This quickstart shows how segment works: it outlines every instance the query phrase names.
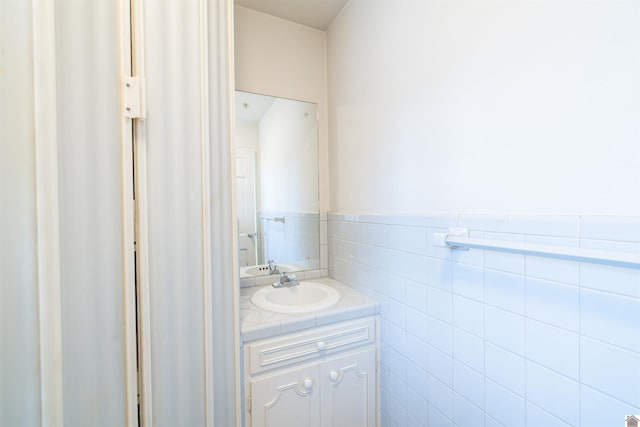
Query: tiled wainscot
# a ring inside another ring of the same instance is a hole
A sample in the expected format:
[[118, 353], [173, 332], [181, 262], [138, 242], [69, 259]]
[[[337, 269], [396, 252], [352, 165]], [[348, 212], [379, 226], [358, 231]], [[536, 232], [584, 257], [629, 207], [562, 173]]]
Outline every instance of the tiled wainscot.
[[329, 214], [329, 275], [378, 300], [381, 306], [381, 416], [382, 426], [568, 426], [623, 426], [626, 414], [640, 414], [640, 269], [500, 252], [487, 249], [455, 250], [436, 246], [438, 235], [451, 227], [468, 227], [470, 237], [566, 247], [575, 247], [640, 254], [640, 218], [595, 216], [521, 216], [475, 215], [402, 216]]

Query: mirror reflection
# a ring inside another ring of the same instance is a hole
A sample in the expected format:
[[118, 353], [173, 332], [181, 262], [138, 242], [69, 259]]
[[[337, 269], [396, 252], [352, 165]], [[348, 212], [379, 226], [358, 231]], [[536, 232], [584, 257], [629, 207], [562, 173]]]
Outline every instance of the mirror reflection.
[[246, 277], [319, 268], [320, 262], [319, 236], [318, 137], [317, 104], [236, 91], [235, 98], [236, 207], [239, 235], [239, 261], [241, 269], [241, 277]]

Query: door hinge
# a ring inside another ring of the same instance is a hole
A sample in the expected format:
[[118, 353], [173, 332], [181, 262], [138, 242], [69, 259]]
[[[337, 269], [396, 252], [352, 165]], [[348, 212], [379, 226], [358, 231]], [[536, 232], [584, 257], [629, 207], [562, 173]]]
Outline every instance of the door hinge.
[[251, 399], [251, 395], [248, 395], [246, 399], [246, 408], [247, 412], [251, 413], [251, 403], [252, 403]]
[[144, 79], [139, 77], [125, 76], [123, 79], [123, 110], [125, 117], [133, 119], [144, 119], [146, 114], [144, 83]]

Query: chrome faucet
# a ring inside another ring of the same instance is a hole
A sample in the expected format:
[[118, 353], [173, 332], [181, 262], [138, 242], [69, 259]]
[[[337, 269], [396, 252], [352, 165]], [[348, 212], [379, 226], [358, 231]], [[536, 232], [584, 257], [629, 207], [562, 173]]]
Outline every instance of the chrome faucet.
[[279, 270], [278, 269], [273, 260], [269, 260], [268, 262], [269, 274], [280, 274]]
[[287, 273], [282, 273], [282, 274], [279, 281], [272, 284], [273, 288], [285, 287], [289, 287], [294, 286], [299, 284], [299, 282], [296, 277], [295, 274]]

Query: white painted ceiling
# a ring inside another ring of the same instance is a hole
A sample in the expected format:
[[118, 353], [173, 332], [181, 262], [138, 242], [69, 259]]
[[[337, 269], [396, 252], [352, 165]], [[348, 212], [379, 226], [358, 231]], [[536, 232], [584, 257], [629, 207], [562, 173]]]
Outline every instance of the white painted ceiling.
[[235, 4], [241, 6], [314, 28], [324, 31], [326, 31], [331, 23], [349, 0], [235, 0]]

